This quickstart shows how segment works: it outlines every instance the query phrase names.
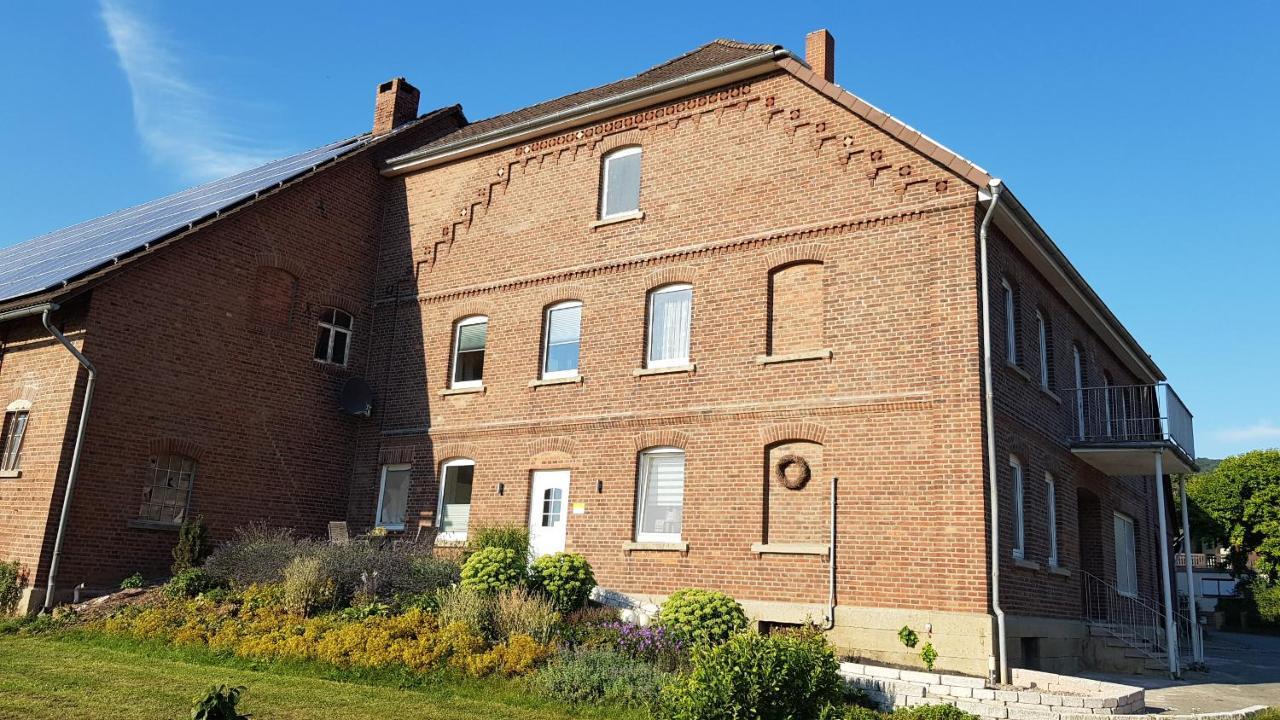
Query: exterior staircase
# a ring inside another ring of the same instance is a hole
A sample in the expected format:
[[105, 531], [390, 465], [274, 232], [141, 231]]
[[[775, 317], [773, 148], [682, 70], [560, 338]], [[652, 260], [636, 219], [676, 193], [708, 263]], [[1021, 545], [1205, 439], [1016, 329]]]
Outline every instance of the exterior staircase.
[[[1095, 664], [1107, 669], [1148, 673], [1167, 673], [1169, 669], [1169, 652], [1163, 605], [1150, 605], [1132, 595], [1119, 592], [1116, 587], [1087, 572], [1082, 572], [1086, 623], [1095, 649]], [[1179, 653], [1179, 668], [1187, 667], [1191, 659], [1191, 633], [1193, 629], [1187, 616], [1180, 612], [1175, 612], [1177, 644], [1174, 651]]]

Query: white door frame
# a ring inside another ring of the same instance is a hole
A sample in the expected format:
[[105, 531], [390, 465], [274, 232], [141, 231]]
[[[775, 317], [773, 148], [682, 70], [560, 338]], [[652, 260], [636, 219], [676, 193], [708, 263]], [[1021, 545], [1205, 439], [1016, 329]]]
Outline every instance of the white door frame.
[[[531, 475], [529, 509], [530, 555], [535, 558], [541, 555], [564, 551], [567, 532], [567, 520], [569, 513], [569, 488], [571, 473], [566, 469], [534, 470]], [[552, 526], [543, 526], [547, 513], [551, 513]], [[560, 491], [548, 499], [547, 492], [556, 490]]]

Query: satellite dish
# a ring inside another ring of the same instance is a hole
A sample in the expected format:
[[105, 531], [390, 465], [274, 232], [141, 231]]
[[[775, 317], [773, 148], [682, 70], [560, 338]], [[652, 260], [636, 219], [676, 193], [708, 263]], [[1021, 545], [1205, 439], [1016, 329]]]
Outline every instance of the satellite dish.
[[340, 405], [343, 413], [356, 416], [367, 417], [371, 415], [373, 399], [373, 393], [368, 383], [359, 377], [351, 377], [344, 384], [340, 393]]

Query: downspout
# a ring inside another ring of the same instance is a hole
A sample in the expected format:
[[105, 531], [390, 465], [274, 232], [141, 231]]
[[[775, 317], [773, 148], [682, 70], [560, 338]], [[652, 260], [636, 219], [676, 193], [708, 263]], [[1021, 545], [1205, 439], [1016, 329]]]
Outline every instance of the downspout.
[[[1009, 671], [1005, 615], [1000, 605], [999, 594], [1000, 564], [1001, 558], [999, 538], [999, 488], [996, 457], [993, 383], [991, 353], [990, 304], [990, 288], [988, 262], [988, 229], [1003, 190], [1002, 180], [992, 179], [988, 186], [990, 200], [979, 230], [982, 322], [982, 343], [985, 422], [990, 512], [990, 587], [992, 611], [996, 618], [997, 632], [996, 650], [998, 661], [998, 683], [1009, 683]], [[991, 669], [995, 670], [996, 662], [991, 662]]]
[[829, 576], [829, 586], [827, 616], [823, 630], [832, 630], [835, 625], [834, 611], [836, 602], [835, 597], [836, 573], [836, 549], [837, 491], [838, 477], [833, 476], [831, 480], [830, 497], [830, 521], [828, 554]]
[[77, 475], [96, 376], [96, 368], [67, 338], [50, 323], [50, 312], [58, 307], [52, 305], [44, 310], [41, 316], [42, 322], [47, 331], [67, 349], [87, 371], [87, 378], [77, 432], [50, 566], [43, 609], [48, 612], [53, 606], [56, 577]]

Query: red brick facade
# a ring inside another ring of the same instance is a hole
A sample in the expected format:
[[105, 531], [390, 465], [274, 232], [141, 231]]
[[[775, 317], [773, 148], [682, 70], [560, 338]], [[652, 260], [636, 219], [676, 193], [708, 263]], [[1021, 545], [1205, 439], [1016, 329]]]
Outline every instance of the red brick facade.
[[[374, 525], [382, 465], [412, 465], [406, 533], [435, 532], [441, 462], [458, 457], [475, 461], [470, 526], [528, 522], [532, 470], [570, 470], [567, 549], [587, 555], [603, 588], [655, 599], [683, 586], [716, 587], [748, 601], [759, 619], [795, 622], [827, 612], [827, 543], [833, 482], [837, 504], [835, 601], [845, 611], [892, 610], [916, 622], [969, 622], [937, 642], [946, 666], [984, 670], [991, 651], [987, 498], [982, 394], [976, 171], [920, 150], [921, 136], [833, 94], [820, 76], [774, 71], [411, 172], [378, 174], [371, 161], [420, 145], [448, 126], [422, 127], [222, 220], [95, 287], [87, 301], [85, 350], [99, 366], [100, 381], [61, 583], [108, 586], [134, 571], [162, 572], [173, 535], [135, 522], [146, 460], [179, 441], [200, 463], [190, 505], [222, 536], [254, 519], [320, 534], [327, 521], [344, 517], [358, 530]], [[991, 243], [997, 446], [1001, 475], [1002, 539], [1011, 544], [1013, 511], [1006, 458], [1017, 454], [1025, 467], [1026, 553], [1021, 563], [1001, 548], [1005, 611], [1028, 618], [1080, 618], [1080, 567], [1106, 578], [1114, 571], [1110, 517], [1118, 509], [1138, 520], [1141, 595], [1156, 595], [1153, 481], [1102, 477], [1068, 451], [1072, 341], [1085, 348], [1090, 375], [1108, 369], [1121, 384], [1136, 379], [997, 229]], [[75, 364], [37, 333], [10, 329], [0, 373], [0, 402], [38, 390], [52, 412], [32, 421], [32, 443], [20, 481], [0, 480], [0, 554], [32, 564], [51, 538], [59, 439], [67, 433]], [[670, 446], [685, 452], [682, 546], [634, 545], [639, 453]], [[689, 367], [644, 373], [648, 292], [673, 282], [692, 285]], [[582, 302], [580, 379], [539, 384], [546, 307], [567, 299]], [[627, 145], [642, 148], [639, 212], [615, 222], [599, 222], [602, 156]], [[475, 314], [489, 318], [482, 387], [449, 393], [455, 323]], [[318, 313], [330, 306], [352, 314], [354, 344], [345, 370], [312, 361]], [[1004, 367], [1002, 277], [1018, 287], [1022, 370]], [[339, 386], [350, 375], [366, 378], [377, 397], [371, 418], [346, 418], [335, 407]], [[1051, 322], [1056, 396], [1038, 389], [1037, 307]], [[1049, 569], [1044, 471], [1056, 476], [1059, 572]], [[808, 484], [790, 490], [774, 472], [782, 456], [801, 456], [809, 466]], [[1076, 503], [1082, 496], [1101, 523], [1082, 541]], [[396, 117], [388, 87], [377, 121]]]

